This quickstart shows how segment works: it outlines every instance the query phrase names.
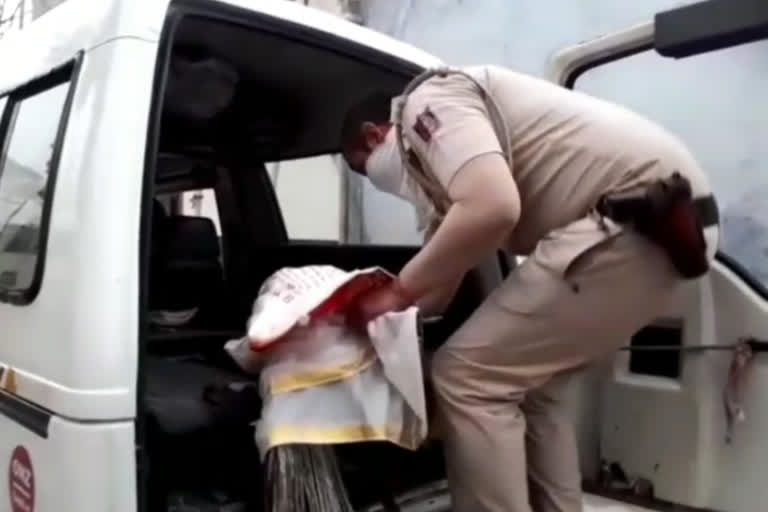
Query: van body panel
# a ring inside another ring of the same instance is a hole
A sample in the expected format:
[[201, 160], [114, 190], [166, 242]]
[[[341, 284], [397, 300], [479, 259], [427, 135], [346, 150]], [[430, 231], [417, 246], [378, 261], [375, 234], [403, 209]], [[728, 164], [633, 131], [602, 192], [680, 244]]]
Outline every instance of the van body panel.
[[67, 418], [97, 420], [135, 417], [138, 322], [139, 215], [144, 164], [144, 150], [157, 44], [135, 39], [118, 39], [85, 53], [79, 72], [56, 180], [42, 287], [33, 303], [21, 307], [0, 303], [0, 321], [5, 327], [7, 342], [0, 345], [0, 362], [15, 371], [14, 394]]
[[[151, 40], [157, 40], [157, 32], [153, 33], [147, 26], [157, 26], [148, 19], [138, 26], [129, 20], [134, 18], [121, 11], [130, 12], [125, 4], [116, 0], [67, 0], [43, 15], [21, 31], [10, 33], [4, 37], [0, 46], [0, 58], [4, 71], [0, 77], [0, 96], [10, 90], [41, 76], [70, 60], [80, 51], [89, 50], [107, 42], [123, 37], [145, 38]], [[135, 2], [136, 7], [146, 4], [141, 15], [151, 14], [147, 8], [152, 2]], [[167, 3], [159, 0], [157, 4], [167, 7]], [[155, 13], [154, 17], [162, 19], [162, 13]]]
[[[169, 5], [174, 5], [168, 0], [134, 0], [130, 2], [119, 0], [67, 0], [42, 16], [23, 30], [4, 37], [0, 48], [0, 58], [4, 71], [0, 76], [0, 95], [51, 70], [69, 60], [81, 49], [89, 50], [107, 42], [122, 38], [129, 38], [155, 42], [159, 40]], [[426, 52], [378, 32], [360, 26], [323, 11], [307, 8], [297, 3], [280, 0], [253, 2], [246, 0], [226, 0], [221, 2], [205, 1], [200, 5], [221, 3], [244, 9], [283, 21], [293, 23], [304, 30], [309, 29], [340, 37], [356, 44], [372, 48], [424, 67], [440, 65], [440, 60]]]
[[[168, 9], [169, 1], [67, 0], [38, 19], [24, 30], [10, 35], [0, 43], [0, 61], [5, 72], [0, 77], [0, 95], [30, 81], [71, 60], [79, 51], [84, 53], [62, 151], [55, 190], [42, 288], [33, 303], [20, 307], [0, 303], [0, 319], [10, 339], [0, 347], [0, 363], [15, 370], [14, 392], [19, 396], [67, 418], [101, 420], [135, 417], [138, 325], [139, 223], [147, 128], [160, 32]], [[313, 11], [284, 1], [260, 2], [256, 8], [247, 1], [231, 1], [227, 4], [331, 34], [422, 66], [437, 65], [440, 60], [416, 48], [321, 11]], [[39, 318], [51, 319], [42, 326]]]
[[[743, 512], [761, 510], [768, 496], [763, 477], [765, 465], [765, 436], [768, 429], [768, 410], [761, 392], [768, 384], [768, 373], [764, 356], [757, 353], [749, 371], [743, 406], [746, 413], [746, 422], [735, 422], [732, 443], [725, 441], [728, 434], [723, 393], [732, 359], [731, 352], [711, 351], [683, 357], [681, 378], [672, 380], [630, 373], [630, 354], [624, 353], [616, 358], [612, 377], [602, 383], [601, 452], [606, 459], [620, 463], [629, 472], [652, 479], [656, 496], [661, 499], [709, 510]], [[684, 321], [683, 345], [734, 343], [743, 338], [768, 339], [768, 303], [722, 262], [715, 262], [708, 278], [687, 286], [679, 304], [678, 315]]]
[[133, 512], [136, 506], [134, 427], [133, 421], [96, 424], [73, 423], [57, 417], [50, 418], [47, 438], [42, 437], [0, 414], [0, 466], [3, 470], [4, 485], [0, 485], [0, 510], [10, 510], [11, 492], [20, 510], [32, 500], [34, 511]]

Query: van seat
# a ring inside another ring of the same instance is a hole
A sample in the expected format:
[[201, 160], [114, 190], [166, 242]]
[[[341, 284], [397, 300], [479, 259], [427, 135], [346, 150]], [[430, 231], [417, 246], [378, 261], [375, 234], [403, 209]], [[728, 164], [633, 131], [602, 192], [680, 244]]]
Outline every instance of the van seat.
[[261, 406], [261, 402], [255, 382], [245, 375], [225, 369], [220, 369], [192, 359], [184, 360], [163, 358], [150, 356], [145, 361], [147, 384], [145, 395], [145, 403], [151, 416], [161, 431], [167, 434], [188, 434], [221, 427], [246, 425], [258, 418]]
[[217, 368], [194, 358], [165, 358], [148, 355], [145, 359], [146, 385], [143, 399], [146, 409], [146, 446], [149, 457], [150, 476], [148, 494], [149, 510], [170, 510], [167, 499], [172, 492], [206, 493], [215, 491], [230, 496], [239, 496], [255, 510], [260, 501], [261, 487], [257, 484], [261, 478], [260, 458], [255, 444], [252, 422], [260, 417], [261, 403], [256, 383], [248, 383], [249, 377], [235, 372]]
[[[212, 220], [202, 217], [165, 215], [160, 203], [155, 201], [149, 287], [150, 317], [154, 324], [150, 327], [148, 353], [144, 361], [146, 380], [145, 404], [149, 415], [165, 434], [188, 433], [211, 428], [229, 418], [238, 409], [252, 416], [241, 422], [246, 425], [260, 409], [257, 391], [254, 397], [250, 390], [222, 394], [231, 383], [250, 382], [253, 378], [245, 374], [225, 354], [223, 347], [227, 341], [243, 334], [226, 327], [227, 305], [218, 237]], [[181, 322], [156, 322], [165, 313], [166, 320], [186, 310], [195, 314]], [[209, 399], [207, 389], [219, 389], [218, 401]], [[254, 407], [234, 406], [228, 402], [242, 400], [252, 403]]]
[[159, 218], [155, 225], [159, 233], [153, 237], [153, 247], [150, 275], [150, 310], [155, 312], [160, 311], [176, 312], [201, 308], [212, 304], [221, 299], [220, 295], [223, 290], [223, 270], [220, 258], [221, 253], [218, 237], [212, 220], [204, 217], [180, 216], [169, 216], [164, 219]]

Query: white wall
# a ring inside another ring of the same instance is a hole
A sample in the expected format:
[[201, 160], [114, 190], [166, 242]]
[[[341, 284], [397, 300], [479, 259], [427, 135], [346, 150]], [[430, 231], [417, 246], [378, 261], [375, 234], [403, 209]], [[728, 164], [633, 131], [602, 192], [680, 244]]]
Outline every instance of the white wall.
[[[337, 15], [342, 15], [342, 3], [338, 0], [308, 0], [305, 4], [310, 7], [325, 11], [330, 12]], [[303, 0], [287, 0], [290, 1], [296, 1], [299, 3], [305, 3]]]
[[338, 159], [334, 156], [320, 156], [267, 165], [283, 214], [289, 237], [293, 239], [332, 240], [341, 240], [342, 216], [342, 177]]

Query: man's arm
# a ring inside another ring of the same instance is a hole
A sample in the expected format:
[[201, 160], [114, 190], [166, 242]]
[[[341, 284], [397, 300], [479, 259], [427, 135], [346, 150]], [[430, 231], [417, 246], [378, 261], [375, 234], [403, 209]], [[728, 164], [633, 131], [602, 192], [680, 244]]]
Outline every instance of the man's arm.
[[520, 216], [520, 197], [509, 167], [503, 157], [497, 153], [486, 153], [473, 158], [462, 165], [448, 186], [448, 193], [453, 203], [442, 223], [433, 236], [417, 255], [413, 257], [402, 270], [399, 277], [401, 286], [414, 297], [421, 298], [447, 288], [455, 283], [456, 276], [462, 276], [490, 253], [499, 248], [513, 230]]
[[452, 302], [463, 280], [463, 275], [455, 279], [450, 282], [428, 293], [419, 299], [416, 303], [423, 317], [428, 317], [443, 314]]
[[448, 287], [489, 254], [498, 249], [514, 230], [520, 216], [521, 202], [511, 169], [512, 161], [505, 157], [482, 97], [471, 87], [464, 89], [457, 81], [455, 88], [424, 84], [408, 98], [403, 114], [403, 130], [414, 152], [447, 192], [452, 204], [435, 234], [401, 271], [399, 279], [404, 294], [416, 300]]
[[[450, 282], [436, 289], [417, 300], [417, 304], [423, 316], [433, 316], [442, 314], [446, 310], [453, 300], [466, 274], [462, 274], [452, 278]], [[429, 224], [425, 233], [423, 245], [428, 244], [439, 226], [439, 223], [434, 220]]]

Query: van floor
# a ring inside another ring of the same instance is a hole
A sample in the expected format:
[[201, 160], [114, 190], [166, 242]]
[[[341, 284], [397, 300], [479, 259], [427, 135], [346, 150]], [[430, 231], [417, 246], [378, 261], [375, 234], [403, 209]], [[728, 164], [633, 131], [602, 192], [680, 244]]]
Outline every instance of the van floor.
[[[585, 495], [583, 512], [658, 512], [653, 510], [620, 502], [612, 499], [591, 495]], [[433, 499], [423, 503], [413, 503], [407, 506], [402, 507], [402, 512], [451, 512], [450, 503], [450, 498], [446, 495]]]
[[656, 512], [650, 509], [624, 503], [608, 498], [586, 494], [584, 500], [584, 512]]
[[[398, 500], [401, 512], [451, 512], [451, 505], [446, 482], [442, 482], [429, 485], [408, 493]], [[585, 493], [584, 498], [584, 507], [583, 512], [657, 512], [659, 511], [619, 501], [606, 497]], [[381, 505], [375, 505], [364, 510], [363, 512], [385, 512]]]

